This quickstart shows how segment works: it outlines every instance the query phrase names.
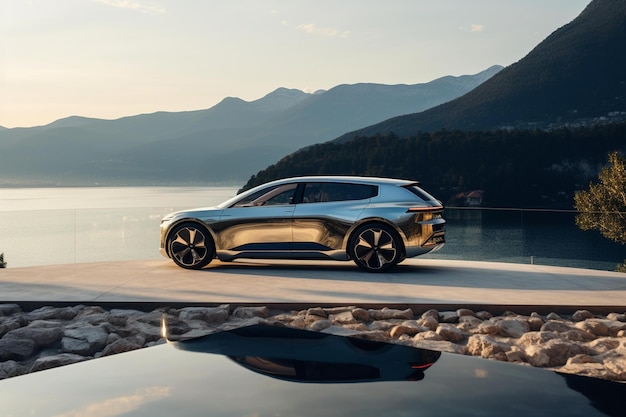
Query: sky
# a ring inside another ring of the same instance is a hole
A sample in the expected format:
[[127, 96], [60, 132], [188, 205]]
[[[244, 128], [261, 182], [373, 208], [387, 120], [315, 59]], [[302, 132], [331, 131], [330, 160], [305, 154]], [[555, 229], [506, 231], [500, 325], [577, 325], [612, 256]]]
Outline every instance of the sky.
[[405, 84], [425, 83], [446, 75], [475, 74], [493, 65], [507, 66], [521, 59], [552, 32], [574, 19], [589, 4], [589, 0], [218, 0], [0, 0], [0, 126], [9, 128], [39, 126], [70, 116], [111, 119], [160, 111], [186, 111], [210, 108], [226, 97], [238, 97], [249, 102], [258, 99], [280, 87], [293, 88], [309, 92], [354, 83]]

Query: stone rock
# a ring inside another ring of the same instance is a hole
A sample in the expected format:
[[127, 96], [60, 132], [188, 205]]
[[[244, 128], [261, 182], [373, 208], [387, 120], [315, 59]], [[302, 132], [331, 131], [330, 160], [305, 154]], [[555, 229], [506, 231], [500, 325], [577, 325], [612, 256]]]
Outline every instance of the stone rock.
[[229, 318], [230, 312], [230, 306], [226, 304], [215, 307], [195, 307], [181, 309], [179, 317], [182, 321], [190, 318], [200, 319], [208, 323], [218, 325], [223, 323]]
[[139, 349], [143, 347], [143, 343], [138, 343], [138, 340], [131, 338], [124, 339], [119, 339], [112, 343], [107, 345], [102, 351], [101, 355], [102, 357], [134, 350]]
[[541, 346], [537, 345], [531, 345], [527, 346], [524, 353], [528, 363], [536, 367], [547, 367], [550, 362], [550, 358]]
[[233, 317], [240, 318], [247, 318], [258, 317], [265, 318], [269, 317], [269, 310], [266, 306], [258, 307], [246, 307], [240, 306], [236, 307], [232, 314]]
[[504, 336], [516, 338], [519, 338], [526, 333], [530, 331], [530, 327], [528, 323], [523, 319], [511, 318], [505, 318], [507, 319], [500, 320], [495, 323], [498, 329], [498, 333]]
[[444, 311], [439, 313], [439, 322], [444, 323], [458, 323], [459, 319], [459, 316], [458, 316], [456, 311]]
[[498, 334], [499, 330], [499, 328], [496, 323], [490, 320], [480, 323], [479, 326], [475, 329], [477, 334], [481, 334], [494, 335]]
[[476, 317], [482, 320], [488, 320], [492, 318], [493, 316], [490, 312], [484, 311], [480, 311], [476, 313]]
[[80, 362], [87, 360], [87, 358], [83, 356], [77, 354], [65, 353], [61, 353], [61, 354], [39, 358], [35, 361], [30, 370], [30, 372], [35, 372], [62, 366], [68, 365]]
[[[338, 314], [347, 311], [351, 311], [355, 309], [357, 307], [353, 306], [338, 306], [340, 307], [324, 308], [324, 310], [327, 315], [327, 316], [333, 314]], [[306, 310], [305, 313], [306, 315]]]
[[429, 318], [429, 317], [435, 319], [438, 323], [439, 319], [439, 312], [435, 309], [430, 309], [423, 313], [421, 316], [422, 319]]
[[626, 314], [624, 313], [618, 313], [612, 312], [607, 315], [607, 319], [609, 320], [622, 322], [626, 322]]
[[484, 321], [480, 319], [475, 316], [469, 315], [465, 315], [463, 316], [459, 316], [459, 324], [466, 324], [470, 326], [471, 327], [476, 327], [483, 323]]
[[407, 319], [409, 320], [414, 318], [414, 314], [412, 310], [408, 308], [404, 310], [392, 309], [385, 307], [380, 310], [374, 310], [372, 309], [368, 310], [369, 315], [371, 320], [378, 320], [401, 319]]
[[324, 318], [327, 318], [328, 316], [324, 309], [320, 307], [313, 307], [315, 308], [310, 308], [306, 311], [306, 315], [312, 315]]
[[589, 341], [595, 339], [595, 336], [585, 331], [578, 329], [575, 328], [562, 334], [566, 339], [570, 341], [583, 342]]
[[179, 310], [178, 318], [182, 320], [201, 320], [206, 321], [207, 316], [210, 309], [205, 307], [186, 307]]
[[512, 346], [512, 350], [505, 352], [507, 362], [524, 362], [525, 356], [524, 352]]
[[[568, 358], [582, 353], [582, 348], [578, 345], [562, 341], [557, 339], [554, 339], [547, 342], [547, 343], [540, 347], [540, 351], [548, 357], [547, 365], [540, 365], [536, 363], [529, 357], [529, 362], [535, 366], [550, 366], [548, 367], [562, 366], [566, 364]], [[543, 355], [541, 360], [543, 363]], [[528, 355], [529, 350], [527, 350]], [[534, 350], [530, 347], [531, 350]]]
[[0, 304], [0, 317], [3, 316], [9, 316], [13, 314], [21, 313], [22, 311], [21, 307], [19, 305], [15, 304], [11, 304], [7, 303], [8, 304]]
[[62, 353], [72, 353], [85, 356], [91, 356], [105, 347], [108, 336], [108, 333], [101, 327], [97, 326], [87, 325], [87, 326], [75, 328], [69, 328], [64, 331], [64, 335], [61, 341], [61, 349]]
[[460, 318], [468, 316], [472, 317], [476, 317], [476, 316], [475, 312], [469, 309], [463, 308], [461, 308], [456, 310], [456, 315]]
[[18, 316], [16, 317], [12, 317], [4, 319], [0, 321], [0, 337], [2, 337], [7, 333], [18, 328], [28, 325], [28, 321], [22, 316]]
[[425, 316], [427, 317], [423, 317], [417, 321], [419, 325], [427, 328], [433, 331], [435, 331], [439, 325], [439, 323], [438, 319], [436, 319], [430, 316]]
[[363, 322], [367, 322], [371, 320], [369, 313], [366, 309], [362, 308], [356, 308], [351, 311], [354, 318], [359, 321]]
[[557, 313], [551, 312], [546, 317], [547, 320], [562, 320], [562, 319]]
[[443, 337], [436, 332], [431, 330], [427, 330], [429, 331], [422, 332], [415, 335], [412, 340], [415, 341], [443, 341]]
[[577, 354], [567, 359], [566, 365], [578, 364], [593, 363], [599, 363], [598, 361], [591, 356], [586, 354]]
[[21, 361], [28, 359], [37, 351], [38, 346], [32, 339], [20, 339], [12, 337], [3, 337], [0, 341], [0, 361], [12, 360]]
[[541, 328], [545, 323], [543, 319], [539, 317], [534, 317], [532, 316], [528, 318], [528, 322], [531, 331], [539, 331]]
[[498, 353], [505, 353], [510, 350], [511, 346], [507, 343], [501, 342], [488, 335], [477, 334], [469, 337], [467, 345], [467, 352], [474, 356], [480, 356], [484, 358], [488, 358], [492, 357]]
[[549, 321], [547, 322], [541, 326], [540, 331], [544, 331], [560, 333], [564, 333], [572, 330], [574, 328], [568, 324], [564, 322], [558, 321]]
[[398, 323], [389, 321], [381, 320], [377, 321], [374, 321], [368, 324], [368, 329], [372, 331], [390, 331], [394, 326], [398, 325]]
[[559, 335], [554, 332], [541, 331], [537, 332], [529, 332], [525, 334], [518, 339], [518, 344], [523, 347], [528, 346], [535, 345], [540, 345], [548, 342], [553, 339], [559, 339]]
[[573, 320], [578, 322], [586, 320], [594, 317], [594, 314], [590, 312], [587, 310], [577, 310], [574, 314], [573, 312], [572, 318]]
[[292, 327], [303, 329], [307, 326], [306, 325], [305, 318], [302, 316], [297, 316], [293, 318], [293, 320], [288, 324]]
[[466, 338], [466, 335], [460, 330], [451, 324], [446, 323], [442, 323], [437, 327], [436, 333], [440, 335], [443, 339], [451, 342], [456, 343], [460, 342]]
[[394, 338], [398, 338], [403, 335], [414, 336], [420, 332], [422, 328], [417, 326], [410, 326], [402, 324], [396, 325], [390, 330], [390, 337]]
[[350, 324], [357, 323], [357, 321], [353, 316], [351, 311], [346, 311], [339, 313], [335, 314], [331, 314], [329, 317], [330, 321], [337, 324]]
[[20, 375], [24, 373], [21, 368], [22, 368], [19, 363], [13, 360], [4, 361], [0, 362], [0, 380]]
[[42, 307], [26, 314], [26, 318], [28, 321], [41, 320], [55, 319], [64, 320], [71, 320], [75, 318], [77, 314], [77, 310], [72, 307], [54, 308], [56, 307]]
[[20, 339], [27, 339], [31, 340], [39, 347], [45, 347], [50, 346], [60, 341], [63, 336], [63, 329], [60, 327], [42, 328], [27, 326], [28, 327], [23, 327], [13, 330], [6, 335], [8, 337], [12, 337]]
[[580, 329], [590, 333], [596, 336], [609, 336], [609, 327], [605, 321], [597, 319], [589, 319], [584, 321], [576, 323], [575, 326]]
[[587, 344], [587, 347], [597, 354], [609, 352], [614, 350], [620, 347], [620, 340], [613, 338], [606, 337], [604, 338], [599, 338], [592, 341]]
[[626, 380], [626, 360], [622, 357], [618, 358], [613, 358], [610, 360], [605, 360], [603, 364], [606, 369], [613, 374], [613, 379], [622, 381]]
[[321, 331], [328, 328], [332, 325], [333, 321], [326, 319], [322, 319], [315, 321], [309, 328], [310, 330], [317, 331]]

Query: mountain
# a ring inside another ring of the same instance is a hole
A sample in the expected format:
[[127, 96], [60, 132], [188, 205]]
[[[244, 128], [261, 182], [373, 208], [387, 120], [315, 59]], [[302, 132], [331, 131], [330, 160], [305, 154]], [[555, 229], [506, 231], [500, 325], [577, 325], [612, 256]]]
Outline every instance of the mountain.
[[451, 101], [422, 112], [399, 116], [343, 135], [336, 140], [342, 142], [358, 136], [370, 136], [392, 132], [400, 137], [408, 137], [418, 133], [442, 129], [487, 130], [516, 127], [521, 128], [550, 127], [571, 124], [588, 124], [599, 119], [626, 119], [626, 55], [623, 51], [626, 40], [626, 2], [622, 0], [593, 0], [576, 19], [554, 32], [519, 61], [509, 66], [469, 93]]
[[494, 66], [476, 75], [446, 76], [427, 83], [411, 85], [360, 84], [339, 86], [312, 94], [293, 89], [280, 88], [255, 101], [248, 102], [230, 96], [209, 109], [184, 112], [160, 112], [108, 120], [71, 116], [44, 126], [28, 128], [0, 129], [0, 185], [186, 184], [197, 183], [242, 182], [253, 173], [295, 150], [332, 139], [344, 132], [382, 121], [397, 115], [417, 112], [456, 98], [468, 92], [501, 70], [501, 66]]

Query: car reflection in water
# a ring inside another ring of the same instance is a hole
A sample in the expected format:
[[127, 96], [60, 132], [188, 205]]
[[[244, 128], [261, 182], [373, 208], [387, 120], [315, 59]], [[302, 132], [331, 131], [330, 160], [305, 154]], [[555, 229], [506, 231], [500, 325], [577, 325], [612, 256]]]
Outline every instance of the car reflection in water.
[[340, 337], [318, 332], [314, 332], [292, 328], [260, 325], [241, 328], [185, 341], [174, 342], [174, 346], [182, 350], [225, 355], [238, 364], [254, 372], [275, 378], [296, 382], [333, 383], [420, 380], [424, 378], [424, 372], [434, 364], [441, 356], [440, 352], [349, 337]]
[[465, 416], [558, 417], [624, 416], [623, 400], [626, 396], [626, 384], [581, 376], [561, 374], [547, 370], [445, 352], [440, 353], [403, 346], [369, 342], [341, 336], [279, 327], [255, 326], [211, 334], [197, 339], [182, 340], [11, 378], [0, 380], [0, 416], [23, 417], [98, 416], [117, 417], [204, 416], [236, 417], [247, 416], [334, 417], [426, 416], [435, 417]]

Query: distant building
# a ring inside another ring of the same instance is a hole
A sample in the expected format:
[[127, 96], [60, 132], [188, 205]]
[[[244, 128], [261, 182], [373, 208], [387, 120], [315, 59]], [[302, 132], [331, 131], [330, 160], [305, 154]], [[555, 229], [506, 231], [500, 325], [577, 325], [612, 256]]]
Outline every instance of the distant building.
[[455, 197], [456, 201], [461, 205], [471, 207], [477, 207], [482, 205], [484, 190], [471, 190], [473, 191], [458, 193]]

